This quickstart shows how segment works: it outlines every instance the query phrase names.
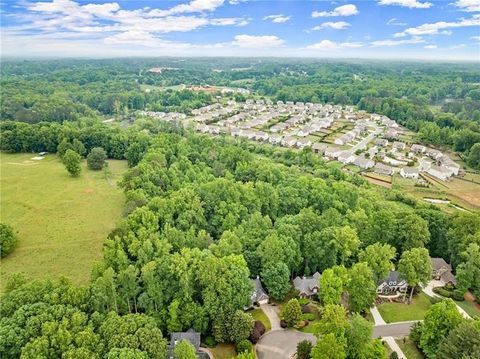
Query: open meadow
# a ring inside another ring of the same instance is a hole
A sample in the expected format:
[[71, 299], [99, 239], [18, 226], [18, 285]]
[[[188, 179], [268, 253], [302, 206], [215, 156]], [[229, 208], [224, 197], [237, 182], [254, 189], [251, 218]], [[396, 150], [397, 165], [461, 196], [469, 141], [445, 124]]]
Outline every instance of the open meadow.
[[127, 167], [126, 161], [109, 161], [109, 178], [107, 179], [104, 171], [92, 171], [87, 169], [85, 160], [82, 164], [82, 174], [77, 178], [71, 178], [56, 155], [48, 155], [41, 161], [30, 160], [35, 154], [11, 154], [1, 153], [0, 194], [1, 222], [12, 225], [20, 240], [15, 250], [3, 260], [1, 265], [2, 289], [5, 284], [5, 278], [16, 272], [23, 272], [29, 277], [35, 278], [64, 276], [79, 284], [87, 282], [94, 262], [102, 258], [102, 244], [108, 234], [115, 226], [121, 217], [124, 200], [123, 192], [115, 185]]

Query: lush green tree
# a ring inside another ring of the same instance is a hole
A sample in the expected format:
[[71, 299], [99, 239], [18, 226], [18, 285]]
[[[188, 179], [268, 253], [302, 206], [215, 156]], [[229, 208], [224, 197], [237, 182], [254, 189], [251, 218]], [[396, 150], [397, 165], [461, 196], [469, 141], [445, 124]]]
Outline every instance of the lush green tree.
[[409, 302], [411, 303], [414, 287], [421, 283], [425, 284], [431, 279], [432, 269], [431, 260], [427, 249], [423, 248], [413, 248], [413, 249], [403, 252], [398, 264], [398, 270], [402, 276], [407, 282], [411, 289]]
[[65, 153], [62, 159], [63, 164], [64, 164], [66, 169], [71, 176], [76, 177], [80, 175], [81, 171], [81, 158], [79, 154], [78, 154], [74, 151], [70, 149], [68, 149]]
[[394, 260], [396, 253], [395, 248], [387, 244], [375, 243], [367, 247], [359, 253], [358, 257], [360, 262], [366, 262], [372, 270], [375, 280], [377, 281], [387, 276], [389, 272], [393, 267], [392, 261]]
[[228, 319], [229, 323], [228, 334], [229, 340], [235, 343], [238, 343], [249, 338], [252, 333], [254, 324], [255, 321], [250, 313], [245, 313], [240, 310], [236, 310], [232, 317]]
[[84, 144], [79, 140], [76, 138], [74, 138], [72, 144], [72, 149], [76, 152], [81, 156], [83, 157], [85, 155], [86, 151]]
[[173, 351], [173, 355], [175, 359], [196, 359], [197, 357], [196, 351], [194, 346], [187, 340], [180, 340], [175, 346], [175, 347]]
[[325, 305], [330, 304], [339, 304], [343, 293], [348, 282], [348, 275], [347, 271], [344, 266], [336, 266], [325, 270], [322, 274], [320, 278], [320, 286], [319, 295], [321, 300]]
[[313, 348], [311, 352], [311, 359], [346, 359], [345, 342], [341, 338], [337, 338], [333, 333], [331, 333], [321, 337]]
[[467, 160], [468, 165], [475, 168], [480, 169], [480, 143], [476, 143], [470, 148]]
[[87, 164], [90, 169], [95, 170], [101, 170], [106, 164], [107, 155], [104, 149], [100, 147], [94, 147], [90, 152], [87, 157]]
[[376, 289], [377, 287], [374, 280], [372, 271], [365, 262], [361, 262], [353, 265], [349, 272], [350, 279], [347, 285], [347, 289], [349, 296], [349, 307], [352, 312], [357, 312], [361, 313], [370, 307], [374, 301], [376, 294]]
[[262, 271], [261, 276], [264, 283], [269, 294], [272, 298], [280, 300], [284, 298], [289, 291], [291, 287], [290, 280], [290, 272], [286, 264], [282, 262], [277, 262], [279, 263], [271, 264]]
[[256, 358], [254, 353], [252, 352], [245, 352], [238, 354], [236, 358], [239, 359], [254, 359]]
[[237, 353], [252, 352], [252, 343], [248, 340], [245, 339], [237, 343], [236, 348]]
[[312, 348], [313, 346], [311, 341], [307, 340], [303, 340], [297, 344], [297, 349], [296, 354], [298, 359], [310, 359]]
[[9, 254], [13, 251], [18, 241], [18, 239], [11, 226], [7, 224], [4, 223], [0, 223], [0, 257], [4, 257]]
[[457, 326], [456, 328], [450, 331], [447, 337], [441, 340], [436, 357], [438, 359], [476, 358], [480, 357], [480, 320], [474, 321], [465, 321]]
[[106, 356], [107, 359], [145, 359], [149, 358], [148, 353], [145, 352], [137, 349], [123, 348], [114, 348], [108, 352]]
[[322, 311], [320, 320], [318, 324], [319, 332], [322, 334], [328, 334], [332, 333], [338, 338], [345, 338], [345, 334], [350, 325], [347, 317], [347, 313], [344, 307], [340, 305], [326, 305]]
[[282, 314], [283, 320], [285, 321], [288, 327], [292, 327], [298, 324], [298, 323], [301, 319], [302, 313], [300, 305], [297, 299], [292, 299], [287, 302], [287, 304], [283, 307]]
[[403, 251], [409, 250], [413, 248], [420, 248], [426, 246], [426, 245], [430, 239], [430, 233], [428, 227], [428, 222], [419, 216], [413, 213], [409, 213], [405, 215], [402, 215], [398, 222], [398, 229], [396, 238], [397, 248], [399, 248]]
[[364, 358], [367, 356], [367, 352], [371, 349], [369, 346], [373, 329], [373, 324], [365, 319], [355, 312], [350, 319], [350, 325], [346, 332], [347, 348], [348, 357], [353, 359], [358, 358]]
[[466, 293], [467, 289], [472, 289], [474, 293], [478, 297], [480, 297], [480, 246], [475, 243], [473, 243], [468, 246], [467, 250], [463, 254], [464, 261], [457, 268], [457, 279], [458, 283], [457, 287], [462, 293]]
[[449, 298], [431, 306], [425, 315], [420, 336], [420, 347], [428, 358], [436, 358], [440, 343], [443, 339], [448, 337], [449, 333], [462, 323], [464, 320], [462, 316], [458, 311], [454, 302]]
[[451, 219], [451, 225], [447, 236], [450, 255], [450, 262], [454, 268], [455, 267], [462, 262], [462, 255], [470, 244], [473, 243], [480, 245], [480, 226], [480, 213], [468, 213], [460, 212], [454, 214]]

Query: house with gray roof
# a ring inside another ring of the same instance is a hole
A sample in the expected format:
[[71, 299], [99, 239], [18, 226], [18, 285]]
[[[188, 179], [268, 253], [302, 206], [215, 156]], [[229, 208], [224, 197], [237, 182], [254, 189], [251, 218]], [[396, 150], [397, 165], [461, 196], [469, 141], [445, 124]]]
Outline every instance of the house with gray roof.
[[382, 279], [377, 282], [377, 291], [376, 289], [377, 294], [381, 294], [385, 295], [392, 294], [398, 292], [402, 293], [406, 292], [408, 286], [407, 282], [403, 279], [398, 271], [390, 271], [388, 276], [386, 278]]
[[297, 276], [293, 281], [293, 285], [295, 289], [299, 292], [299, 296], [302, 298], [307, 298], [311, 297], [319, 292], [319, 286], [320, 273], [316, 272], [310, 277], [305, 276], [301, 277]]
[[432, 268], [432, 279], [439, 280], [443, 281], [446, 284], [451, 284], [456, 285], [457, 281], [455, 277], [452, 272], [452, 267], [442, 258], [431, 258]]
[[385, 165], [381, 163], [376, 163], [374, 168], [374, 172], [378, 174], [390, 176], [393, 174], [393, 168], [389, 166]]
[[209, 359], [208, 354], [203, 352], [199, 351], [201, 340], [200, 333], [195, 331], [191, 328], [186, 332], [173, 332], [171, 335], [171, 339], [167, 349], [167, 358], [172, 359], [174, 358], [174, 350], [176, 346], [180, 341], [185, 340], [189, 341], [195, 348], [196, 354], [199, 359]]
[[260, 305], [263, 304], [267, 304], [269, 300], [269, 296], [268, 295], [265, 291], [260, 280], [259, 276], [255, 277], [257, 278], [251, 280], [253, 288], [252, 294], [250, 298], [251, 303], [251, 307], [252, 306], [256, 304]]
[[354, 164], [359, 167], [363, 169], [367, 169], [372, 167], [376, 164], [375, 163], [373, 160], [365, 158], [366, 157], [361, 156], [357, 156], [354, 161]]

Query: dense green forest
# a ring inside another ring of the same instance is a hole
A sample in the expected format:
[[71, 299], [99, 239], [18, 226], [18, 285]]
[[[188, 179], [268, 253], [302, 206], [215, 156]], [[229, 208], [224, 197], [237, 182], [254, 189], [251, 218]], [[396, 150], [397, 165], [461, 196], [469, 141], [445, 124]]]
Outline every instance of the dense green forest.
[[[361, 109], [386, 115], [419, 134], [419, 139], [433, 144], [449, 146], [458, 151], [467, 153], [474, 144], [480, 142], [480, 72], [475, 64], [462, 63], [434, 64], [403, 62], [384, 62], [260, 59], [164, 59], [24, 61], [5, 61], [2, 66], [0, 118], [28, 122], [76, 120], [80, 118], [124, 114], [132, 110], [177, 111], [189, 114], [192, 109], [213, 102], [212, 94], [168, 88], [177, 85], [213, 85], [245, 87], [257, 95], [271, 97], [278, 100], [331, 103], [357, 106]], [[143, 91], [142, 85], [166, 88], [162, 91]], [[148, 72], [153, 67], [163, 68], [161, 73]]]
[[[239, 343], [258, 340], [257, 324], [244, 308], [249, 305], [252, 289], [251, 279], [259, 275], [272, 300], [285, 301], [282, 313], [286, 326], [295, 327], [302, 313], [290, 280], [294, 277], [323, 272], [318, 299], [322, 309], [316, 334], [323, 338], [311, 350], [311, 358], [318, 359], [333, 349], [336, 358], [367, 359], [386, 358], [385, 348], [379, 340], [371, 340], [372, 325], [366, 318], [376, 295], [376, 282], [395, 266], [408, 282], [410, 300], [419, 284], [431, 279], [430, 257], [441, 257], [451, 264], [458, 281], [452, 297], [460, 299], [467, 290], [480, 298], [480, 214], [460, 211], [448, 213], [399, 191], [374, 188], [362, 177], [327, 164], [308, 147], [298, 152], [221, 136], [215, 138], [194, 134], [178, 124], [139, 118], [128, 126], [101, 123], [106, 117], [130, 115], [135, 110], [174, 111], [187, 112], [215, 101], [217, 94], [162, 88], [182, 84], [242, 87], [252, 90], [254, 96], [267, 96], [273, 99], [351, 104], [368, 111], [385, 114], [418, 133], [421, 140], [455, 149], [468, 155], [474, 144], [480, 142], [480, 70], [471, 64], [449, 64], [337, 62], [311, 60], [235, 59], [133, 59], [121, 60], [6, 61], [1, 68], [0, 150], [11, 152], [47, 152], [83, 156], [104, 150], [107, 157], [127, 160], [130, 167], [119, 184], [125, 193], [124, 217], [105, 240], [102, 260], [93, 269], [88, 287], [75, 286], [64, 279], [30, 280], [20, 275], [10, 278], [0, 301], [0, 356], [7, 358], [166, 358], [168, 335], [194, 327], [207, 343]], [[451, 298], [432, 305], [423, 324], [416, 327], [410, 337], [429, 359], [478, 354], [479, 323], [462, 319]], [[161, 74], [147, 71], [154, 67], [165, 67]]]
[[[325, 303], [322, 331], [348, 358], [356, 358], [360, 349], [364, 358], [378, 358], [383, 348], [368, 340], [358, 349], [352, 329], [330, 331], [331, 321], [342, 317], [345, 328], [364, 328], [365, 318], [350, 316], [339, 304], [344, 292], [348, 293], [348, 307], [351, 312], [365, 313], [375, 297], [375, 280], [385, 275], [395, 262], [407, 274], [410, 268], [420, 271], [430, 255], [444, 257], [457, 268], [458, 291], [470, 289], [479, 296], [480, 286], [477, 278], [480, 238], [480, 218], [478, 214], [460, 213], [449, 215], [434, 207], [394, 191], [384, 192], [374, 189], [360, 177], [329, 167], [308, 149], [300, 152], [280, 151], [225, 138], [214, 139], [189, 133], [173, 125], [158, 127], [147, 121], [127, 130], [100, 124], [2, 122], [2, 149], [12, 151], [53, 150], [62, 143], [82, 142], [87, 150], [104, 146], [110, 155], [128, 159], [131, 167], [122, 180], [126, 198], [126, 217], [104, 242], [104, 260], [93, 269], [89, 288], [76, 287], [64, 281], [28, 281], [20, 276], [11, 279], [1, 300], [0, 351], [4, 357], [118, 358], [128, 354], [135, 358], [163, 358], [166, 350], [165, 337], [172, 332], [193, 328], [217, 342], [239, 342], [251, 336], [253, 321], [242, 309], [248, 304], [252, 289], [249, 278], [259, 275], [273, 298], [283, 299], [291, 290], [290, 277], [321, 271], [338, 273], [341, 282], [323, 277], [320, 299]], [[415, 286], [420, 280], [415, 276], [408, 282]]]

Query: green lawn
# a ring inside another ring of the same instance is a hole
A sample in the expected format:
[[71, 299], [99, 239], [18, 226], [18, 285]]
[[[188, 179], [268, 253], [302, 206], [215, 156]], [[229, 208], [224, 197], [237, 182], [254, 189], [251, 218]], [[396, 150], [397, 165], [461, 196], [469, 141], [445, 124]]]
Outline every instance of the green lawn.
[[236, 352], [235, 348], [233, 344], [228, 344], [222, 343], [217, 345], [217, 346], [213, 348], [209, 348], [209, 350], [213, 353], [214, 357], [214, 359], [231, 359], [236, 357]]
[[62, 275], [71, 279], [76, 283], [87, 283], [93, 263], [101, 258], [102, 245], [108, 234], [115, 226], [121, 217], [124, 201], [123, 193], [115, 184], [126, 169], [126, 161], [109, 161], [110, 179], [106, 179], [104, 171], [89, 171], [83, 162], [81, 175], [77, 178], [70, 177], [56, 155], [48, 155], [41, 161], [30, 160], [36, 154], [9, 154], [1, 153], [0, 192], [1, 221], [11, 225], [18, 234], [19, 241], [15, 251], [2, 260], [1, 273], [3, 286], [8, 275], [17, 272], [24, 272], [27, 276], [37, 278]]
[[465, 310], [465, 312], [473, 318], [480, 318], [480, 311], [477, 307], [476, 308], [472, 302], [466, 300], [464, 301], [455, 301], [456, 304], [464, 310]]
[[268, 318], [262, 309], [258, 308], [250, 311], [247, 313], [250, 313], [254, 319], [255, 320], [261, 321], [265, 327], [266, 331], [270, 330], [271, 328], [271, 324]]
[[402, 303], [384, 303], [378, 306], [378, 309], [384, 320], [388, 323], [405, 321], [418, 320], [422, 320], [426, 312], [431, 305], [429, 298], [425, 293], [422, 292], [417, 295], [413, 297], [412, 303], [410, 305]]
[[403, 352], [405, 355], [407, 359], [425, 359], [425, 357], [422, 352], [418, 349], [414, 342], [409, 339], [410, 338], [405, 338], [405, 342], [404, 339], [396, 339], [396, 341], [400, 348]]

